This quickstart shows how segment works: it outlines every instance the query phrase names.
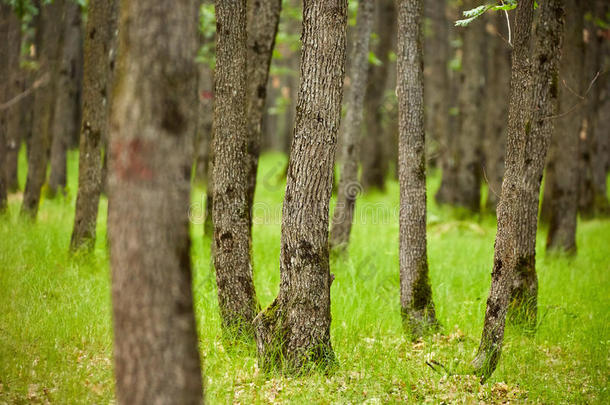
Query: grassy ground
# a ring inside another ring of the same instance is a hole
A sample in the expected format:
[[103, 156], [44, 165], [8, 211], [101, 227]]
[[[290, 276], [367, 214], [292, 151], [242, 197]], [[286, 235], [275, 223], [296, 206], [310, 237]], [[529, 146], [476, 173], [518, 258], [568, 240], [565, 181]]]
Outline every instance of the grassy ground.
[[[480, 336], [491, 272], [495, 223], [493, 216], [469, 217], [429, 203], [429, 256], [432, 287], [438, 316], [443, 326], [441, 334], [413, 343], [404, 338], [399, 317], [397, 183], [391, 180], [386, 194], [370, 193], [359, 199], [349, 258], [333, 258], [332, 271], [336, 277], [332, 287], [332, 341], [341, 366], [331, 375], [316, 374], [302, 378], [290, 378], [258, 372], [254, 347], [243, 343], [231, 346], [221, 336], [213, 270], [210, 266], [209, 238], [204, 236], [201, 221], [202, 188], [196, 188], [193, 193], [192, 220], [195, 301], [207, 397], [210, 403], [332, 403], [473, 402], [608, 403], [610, 299], [610, 220], [580, 221], [578, 232], [579, 254], [574, 258], [546, 255], [543, 248], [538, 249], [537, 261], [540, 283], [539, 304], [540, 324], [534, 337], [509, 326], [499, 368], [487, 384], [481, 386], [475, 378], [466, 374]], [[106, 200], [102, 203], [95, 254], [70, 257], [67, 252], [72, 224], [76, 186], [77, 155], [71, 152], [69, 162], [70, 183], [67, 198], [43, 199], [37, 224], [22, 223], [17, 217], [21, 196], [11, 195], [9, 217], [0, 221], [0, 403], [113, 403], [112, 342], [108, 259], [105, 247]], [[256, 288], [261, 305], [268, 305], [278, 292], [280, 219], [283, 185], [277, 181], [286, 161], [280, 155], [267, 155], [262, 160], [256, 201], [253, 249]], [[429, 182], [430, 196], [438, 186], [438, 175], [432, 175]], [[432, 359], [444, 365], [434, 370], [425, 363]], [[541, 231], [537, 246], [544, 246], [544, 235]], [[26, 173], [22, 157], [21, 174]]]

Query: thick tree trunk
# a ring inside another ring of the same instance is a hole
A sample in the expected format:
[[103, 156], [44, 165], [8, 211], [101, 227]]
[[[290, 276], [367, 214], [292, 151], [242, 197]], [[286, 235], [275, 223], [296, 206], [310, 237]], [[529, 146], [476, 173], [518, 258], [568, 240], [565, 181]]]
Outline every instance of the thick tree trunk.
[[[251, 2], [248, 12], [247, 43], [247, 99], [246, 104], [248, 145], [247, 152], [247, 206], [251, 213], [255, 194], [258, 161], [261, 147], [261, 134], [262, 122], [267, 94], [267, 84], [270, 66], [279, 22], [282, 0], [258, 0]], [[251, 236], [252, 218], [250, 214], [250, 221], [249, 230]]]
[[249, 228], [251, 211], [248, 206], [248, 182], [246, 161], [247, 157], [248, 139], [246, 110], [247, 84], [246, 13], [246, 0], [233, 1], [216, 0], [217, 31], [215, 83], [214, 124], [213, 204], [214, 242], [213, 250], [220, 310], [223, 326], [228, 333], [252, 334], [252, 322], [258, 309], [253, 280], [250, 249], [251, 245]]
[[[481, 151], [483, 139], [485, 108], [483, 101], [483, 94], [485, 73], [484, 66], [485, 32], [484, 21], [474, 21], [463, 32], [463, 54], [461, 76], [460, 80], [462, 84], [459, 96], [459, 127], [456, 142], [457, 149], [455, 194], [452, 204], [463, 207], [473, 212], [479, 212], [480, 206], [481, 162]], [[479, 5], [479, 0], [468, 0], [464, 2], [464, 9], [470, 9]]]
[[450, 24], [446, 16], [446, 1], [425, 1], [424, 6], [424, 14], [430, 25], [430, 29], [424, 43], [424, 89], [426, 133], [430, 145], [436, 145], [436, 150], [442, 157], [449, 138], [449, 127], [450, 85], [448, 71], [448, 64], [450, 57], [449, 28]]
[[387, 79], [390, 74], [389, 54], [392, 49], [396, 32], [396, 13], [394, 0], [379, 0], [377, 8], [375, 30], [378, 36], [378, 42], [372, 46], [372, 51], [380, 61], [380, 65], [369, 65], [365, 98], [365, 121], [366, 135], [362, 141], [361, 159], [362, 163], [362, 185], [364, 189], [385, 189], [385, 181], [389, 166], [388, 151], [391, 135], [383, 124], [383, 106]]
[[[7, 5], [3, 5], [3, 10], [6, 6], [6, 12], [10, 12], [3, 21], [6, 37], [5, 43], [1, 45], [5, 53], [3, 62], [6, 63], [6, 72], [3, 77], [9, 78], [6, 82], [6, 90], [2, 93], [5, 97], [0, 102], [7, 101], [18, 95], [24, 91], [24, 78], [25, 72], [21, 72], [20, 65], [21, 31], [21, 25], [19, 20]], [[20, 127], [21, 111], [26, 100], [22, 100], [17, 104], [13, 105], [0, 113], [5, 115], [6, 124], [4, 145], [4, 155], [0, 164], [0, 176], [4, 175], [5, 185], [7, 192], [18, 190], [18, 154], [24, 129]]]
[[301, 82], [298, 95], [297, 114], [293, 139], [283, 208], [280, 265], [281, 282], [278, 296], [270, 306], [258, 315], [255, 321], [259, 360], [262, 368], [267, 369], [277, 366], [288, 372], [306, 372], [311, 366], [325, 368], [334, 363], [335, 358], [330, 339], [330, 287], [332, 280], [329, 265], [328, 236], [329, 203], [332, 189], [332, 176], [337, 136], [340, 120], [345, 58], [347, 15], [347, 0], [304, 0], [301, 64]]
[[357, 195], [362, 190], [358, 180], [358, 168], [363, 111], [367, 74], [369, 51], [369, 42], [371, 34], [374, 8], [374, 0], [361, 0], [358, 4], [357, 18], [350, 70], [350, 87], [346, 104], [347, 111], [343, 126], [343, 140], [341, 144], [341, 176], [338, 189], [337, 200], [333, 216], [330, 237], [330, 248], [346, 249], [349, 240]]
[[558, 99], [558, 71], [563, 23], [563, 0], [548, 0], [543, 3], [539, 21], [536, 28], [536, 45], [534, 57], [530, 59], [531, 25], [534, 11], [533, 0], [523, 0], [518, 3], [514, 40], [507, 135], [506, 168], [503, 181], [501, 199], [497, 209], [498, 229], [496, 236], [491, 288], [488, 299], [482, 336], [477, 356], [472, 363], [476, 372], [485, 380], [492, 374], [498, 363], [502, 347], [507, 312], [512, 302], [515, 309], [519, 309], [534, 326], [536, 322], [537, 278], [535, 268], [535, 249], [540, 185], [547, 151], [554, 125]]
[[400, 205], [400, 268], [401, 312], [404, 329], [414, 338], [419, 337], [431, 326], [436, 324], [435, 313], [428, 273], [426, 241], [426, 168], [424, 115], [422, 32], [422, 0], [397, 0], [398, 18], [397, 70], [399, 121], [399, 159]]
[[566, 27], [564, 53], [559, 75], [560, 79], [560, 85], [559, 116], [556, 120], [554, 134], [547, 167], [545, 187], [548, 187], [548, 195], [545, 191], [545, 198], [549, 198], [547, 204], [549, 223], [549, 228], [547, 240], [547, 248], [572, 253], [576, 251], [576, 241], [575, 237], [577, 220], [579, 176], [579, 140], [584, 110], [582, 99], [584, 88], [583, 70], [584, 66], [584, 47], [583, 38], [584, 8], [578, 0], [566, 0]]
[[488, 191], [486, 205], [486, 209], [492, 212], [496, 212], [496, 208], [500, 198], [502, 181], [504, 170], [504, 161], [506, 138], [506, 127], [508, 112], [508, 102], [510, 90], [510, 46], [504, 39], [508, 38], [506, 18], [503, 12], [497, 12], [487, 23], [487, 30], [488, 36], [487, 40], [488, 52], [487, 83], [485, 87], [485, 98], [486, 112], [485, 116], [484, 151], [485, 162], [484, 171], [485, 180], [488, 184]]
[[82, 62], [82, 22], [80, 4], [70, 1], [65, 4], [64, 33], [64, 42], [61, 54], [55, 103], [56, 103], [53, 122], [53, 136], [50, 155], [49, 194], [53, 195], [59, 192], [64, 192], [67, 179], [67, 168], [66, 164], [67, 150], [71, 142], [79, 131], [81, 119], [80, 90], [82, 81], [80, 76], [81, 72], [80, 66]]
[[37, 44], [40, 52], [39, 57], [40, 73], [47, 76], [48, 80], [47, 84], [36, 91], [34, 101], [33, 132], [29, 143], [28, 164], [28, 172], [21, 210], [21, 214], [33, 219], [37, 217], [42, 188], [46, 179], [48, 155], [53, 135], [52, 131], [55, 107], [57, 83], [61, 51], [63, 44], [63, 24], [65, 5], [65, 0], [57, 0], [52, 3], [41, 6], [38, 17], [37, 38]]
[[[597, 118], [600, 107], [601, 91], [604, 79], [608, 81], [606, 77], [600, 80], [599, 76], [603, 71], [602, 60], [604, 40], [602, 33], [595, 23], [595, 18], [603, 18], [609, 5], [604, 0], [597, 0], [589, 3], [588, 11], [594, 17], [586, 22], [586, 32], [584, 76], [586, 80], [598, 79], [587, 95], [584, 116], [579, 145], [580, 153], [579, 210], [581, 215], [589, 218], [594, 216], [607, 213], [609, 208], [606, 187], [605, 173], [601, 176], [596, 173], [596, 167], [599, 161], [605, 158], [599, 153], [604, 142], [603, 137], [609, 138], [609, 134], [597, 132]], [[596, 177], [601, 177], [602, 182]]]
[[103, 146], [108, 123], [110, 85], [112, 73], [110, 53], [115, 41], [115, 33], [117, 8], [118, 4], [117, 0], [91, 0], [89, 4], [86, 30], [84, 56], [83, 95], [83, 114], [82, 118], [79, 163], [79, 183], [76, 202], [75, 217], [70, 247], [74, 251], [82, 247], [93, 247], [95, 240], [99, 199], [102, 187], [102, 164]]
[[111, 150], [109, 166], [109, 233], [113, 307], [116, 389], [118, 404], [201, 404], [203, 391], [192, 294], [189, 225], [188, 212], [194, 135], [196, 130], [197, 70], [195, 59], [197, 48], [198, 6], [196, 1], [162, 2], [125, 0], [120, 2], [119, 55], [113, 95], [109, 143]]

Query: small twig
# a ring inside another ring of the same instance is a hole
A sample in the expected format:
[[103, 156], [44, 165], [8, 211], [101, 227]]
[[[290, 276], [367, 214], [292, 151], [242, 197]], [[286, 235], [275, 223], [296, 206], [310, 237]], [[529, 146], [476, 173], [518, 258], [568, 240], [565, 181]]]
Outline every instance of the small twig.
[[429, 361], [425, 361], [425, 364], [429, 366], [432, 370], [440, 374], [443, 374], [434, 366], [439, 366], [444, 370], [446, 375], [453, 375], [443, 364], [435, 360], [431, 360]]
[[[507, 9], [506, 11], [505, 9], [504, 12], [506, 18], [508, 33], [508, 42], [512, 49], [513, 46], [512, 43], [512, 39], [510, 21]], [[504, 3], [502, 0], [501, 3], [504, 7]]]
[[[549, 116], [542, 119], [554, 119], [563, 117], [570, 114], [577, 108], [585, 101], [588, 94], [592, 88], [595, 82], [600, 75], [600, 71], [598, 71], [590, 83], [585, 92], [582, 96], [573, 91], [566, 83], [562, 78], [563, 85], [572, 92], [576, 96], [582, 100], [578, 102], [563, 113], [553, 116]], [[608, 72], [604, 72], [604, 74], [606, 73]]]
[[491, 190], [495, 196], [499, 198], [500, 196], [493, 188], [491, 184], [488, 179], [488, 178], [486, 174], [485, 166], [483, 164], [482, 168], [483, 170], [483, 174], [486, 182], [487, 182], [490, 191]]
[[46, 72], [32, 84], [32, 86], [16, 96], [4, 103], [0, 104], [0, 110], [4, 110], [9, 108], [17, 103], [21, 100], [26, 97], [37, 89], [44, 86], [48, 83], [50, 75]]

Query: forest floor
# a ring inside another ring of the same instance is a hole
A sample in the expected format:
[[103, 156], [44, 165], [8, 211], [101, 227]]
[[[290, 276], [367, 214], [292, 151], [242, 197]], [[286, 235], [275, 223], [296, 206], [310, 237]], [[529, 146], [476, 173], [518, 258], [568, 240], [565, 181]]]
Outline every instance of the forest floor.
[[[480, 337], [492, 266], [495, 220], [491, 215], [470, 216], [429, 202], [428, 230], [430, 273], [434, 301], [442, 329], [438, 334], [413, 343], [404, 337], [399, 312], [398, 245], [398, 184], [389, 180], [386, 193], [370, 192], [359, 198], [349, 256], [332, 258], [331, 269], [336, 278], [332, 286], [332, 342], [340, 364], [331, 374], [294, 378], [265, 374], [257, 368], [255, 345], [239, 342], [231, 344], [221, 334], [214, 277], [210, 256], [210, 238], [203, 234], [202, 218], [203, 188], [193, 189], [192, 222], [195, 302], [208, 403], [457, 403], [610, 403], [608, 380], [610, 373], [610, 220], [579, 221], [577, 257], [571, 258], [544, 253], [544, 229], [538, 239], [537, 269], [539, 276], [539, 325], [534, 335], [509, 324], [499, 368], [486, 384], [467, 374]], [[73, 220], [76, 189], [77, 153], [70, 152], [68, 197], [42, 200], [38, 223], [25, 223], [17, 218], [21, 195], [10, 196], [10, 218], [0, 220], [0, 403], [114, 403], [112, 368], [112, 335], [109, 268], [106, 247], [106, 199], [102, 201], [96, 248], [92, 255], [71, 256], [67, 253]], [[273, 154], [262, 157], [256, 198], [253, 254], [256, 291], [262, 306], [268, 305], [278, 292], [281, 209], [284, 186], [280, 178], [286, 161], [284, 156]], [[437, 189], [440, 176], [432, 171], [429, 181], [429, 197]], [[20, 172], [24, 183], [25, 163], [22, 155]]]

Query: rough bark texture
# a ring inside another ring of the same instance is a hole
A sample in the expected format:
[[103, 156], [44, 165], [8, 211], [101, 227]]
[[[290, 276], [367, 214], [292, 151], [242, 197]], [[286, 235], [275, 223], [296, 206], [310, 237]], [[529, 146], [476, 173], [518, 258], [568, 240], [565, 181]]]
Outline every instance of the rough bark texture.
[[486, 108], [484, 142], [484, 157], [485, 161], [484, 172], [485, 180], [488, 184], [488, 191], [486, 205], [487, 210], [494, 212], [499, 201], [501, 192], [502, 178], [504, 171], [504, 161], [506, 138], [506, 127], [508, 112], [508, 101], [510, 90], [510, 57], [511, 53], [510, 46], [505, 40], [508, 36], [506, 18], [503, 12], [497, 12], [487, 23], [486, 30], [488, 34], [487, 43], [488, 56], [487, 75], [487, 83], [485, 87], [485, 102]]
[[349, 241], [357, 195], [362, 190], [358, 180], [358, 172], [360, 137], [363, 118], [363, 111], [367, 74], [369, 50], [369, 42], [371, 34], [374, 8], [374, 0], [360, 0], [358, 5], [356, 29], [352, 51], [350, 70], [350, 87], [346, 103], [347, 112], [343, 124], [343, 140], [341, 144], [341, 177], [339, 183], [337, 198], [337, 203], [334, 210], [330, 235], [330, 247], [342, 249], [346, 248]]
[[251, 246], [249, 227], [251, 214], [247, 203], [248, 193], [247, 160], [248, 137], [246, 115], [247, 79], [246, 68], [247, 59], [246, 40], [246, 0], [231, 1], [227, 0], [216, 0], [217, 29], [214, 118], [213, 212], [214, 234], [214, 246], [213, 250], [220, 310], [223, 326], [226, 331], [250, 334], [252, 323], [258, 309], [253, 281], [250, 250]]
[[332, 186], [332, 175], [337, 137], [340, 119], [345, 59], [347, 12], [347, 0], [304, 1], [301, 64], [301, 81], [298, 97], [296, 121], [287, 176], [287, 183], [283, 207], [280, 264], [281, 283], [278, 296], [270, 306], [258, 315], [255, 321], [259, 360], [262, 368], [280, 367], [289, 372], [304, 372], [312, 366], [324, 368], [334, 363], [335, 358], [330, 339], [330, 287], [332, 280], [329, 265], [328, 236], [329, 203]]
[[422, 0], [398, 0], [397, 83], [398, 87], [399, 129], [399, 149], [400, 215], [399, 219], [400, 233], [399, 249], [400, 269], [400, 299], [402, 320], [406, 331], [414, 338], [421, 336], [430, 326], [436, 324], [435, 314], [428, 274], [428, 268], [426, 242], [426, 172], [424, 114], [422, 31]]
[[533, 13], [533, 0], [523, 0], [518, 3], [514, 40], [507, 134], [506, 169], [503, 180], [501, 199], [497, 209], [498, 227], [496, 236], [491, 288], [488, 299], [482, 336], [477, 356], [472, 363], [476, 372], [485, 380], [493, 373], [499, 360], [503, 341], [506, 317], [511, 304], [535, 326], [536, 320], [536, 301], [538, 284], [535, 268], [535, 251], [539, 194], [546, 154], [555, 122], [553, 118], [557, 111], [558, 94], [558, 77], [557, 72], [561, 50], [561, 40], [563, 24], [563, 0], [548, 0], [543, 3], [540, 18], [536, 28], [536, 45], [534, 57], [530, 59], [531, 26]]
[[583, 30], [584, 16], [584, 8], [578, 0], [566, 0], [566, 25], [564, 53], [559, 74], [560, 87], [559, 116], [556, 120], [554, 133], [546, 172], [545, 191], [546, 206], [542, 209], [548, 209], [549, 227], [547, 242], [547, 248], [572, 253], [576, 251], [576, 241], [575, 237], [577, 220], [579, 176], [579, 140], [584, 110], [582, 99], [584, 91], [583, 67], [584, 55]]
[[597, 77], [596, 81], [592, 86], [589, 93], [585, 95], [586, 101], [584, 116], [579, 145], [580, 149], [579, 211], [582, 216], [591, 217], [608, 213], [609, 207], [606, 189], [605, 170], [601, 171], [596, 170], [600, 162], [608, 158], [603, 155], [602, 146], [605, 142], [604, 138], [610, 137], [608, 133], [598, 131], [597, 119], [600, 109], [602, 88], [607, 77], [600, 77], [603, 73], [603, 60], [604, 40], [601, 29], [596, 26], [595, 18], [603, 18], [609, 6], [606, 1], [600, 0], [589, 2], [587, 9], [594, 18], [590, 20], [586, 20], [585, 64], [584, 75], [587, 81]]
[[75, 250], [81, 247], [93, 247], [95, 241], [97, 218], [102, 182], [102, 163], [103, 145], [106, 135], [110, 100], [111, 60], [109, 54], [114, 46], [117, 8], [118, 0], [91, 0], [89, 4], [88, 15], [85, 37], [83, 87], [83, 108], [79, 160], [79, 174], [74, 225], [71, 240], [71, 249]]
[[112, 150], [109, 165], [109, 233], [112, 286], [116, 388], [117, 399], [119, 404], [201, 404], [203, 391], [192, 295], [189, 226], [188, 212], [194, 135], [196, 130], [197, 70], [195, 62], [197, 47], [198, 10], [196, 1], [157, 2], [125, 0], [120, 2], [119, 55], [114, 87], [109, 146]]
[[365, 190], [376, 188], [380, 190], [385, 190], [385, 181], [388, 170], [388, 151], [391, 135], [383, 125], [383, 106], [387, 79], [390, 74], [389, 54], [392, 49], [396, 32], [396, 13], [394, 0], [378, 0], [375, 28], [379, 40], [372, 48], [373, 52], [380, 61], [379, 65], [369, 65], [365, 98], [365, 123], [366, 135], [362, 141], [361, 159], [362, 163], [362, 185]]
[[[262, 122], [267, 94], [267, 84], [270, 66], [279, 22], [281, 6], [281, 0], [256, 0], [251, 2], [248, 12], [247, 41], [247, 99], [246, 104], [248, 145], [247, 152], [247, 208], [252, 212], [255, 190], [259, 156], [261, 147], [261, 136]], [[251, 234], [251, 215], [249, 228]]]
[[[483, 93], [485, 73], [484, 66], [484, 56], [485, 42], [484, 21], [480, 19], [471, 23], [463, 32], [463, 54], [461, 75], [460, 80], [462, 85], [459, 95], [459, 127], [456, 142], [457, 146], [456, 167], [456, 180], [452, 204], [463, 207], [474, 212], [478, 212], [480, 208], [481, 160], [481, 150], [483, 139], [485, 109], [483, 101]], [[479, 0], [466, 0], [463, 7], [468, 10], [479, 6]]]
[[37, 47], [40, 53], [38, 58], [40, 75], [47, 75], [48, 79], [47, 84], [36, 91], [34, 98], [33, 132], [29, 143], [28, 164], [28, 172], [21, 210], [21, 214], [35, 220], [39, 206], [42, 188], [45, 182], [49, 148], [51, 144], [56, 95], [57, 81], [61, 51], [63, 44], [63, 21], [65, 5], [65, 0], [57, 0], [52, 3], [44, 5], [40, 8], [36, 35]]
[[68, 147], [77, 136], [81, 121], [81, 100], [82, 68], [83, 47], [81, 9], [79, 4], [70, 0], [65, 4], [64, 33], [64, 40], [57, 80], [57, 87], [53, 125], [53, 136], [50, 157], [50, 171], [48, 185], [51, 196], [58, 192], [63, 192], [66, 186], [67, 176], [66, 160]]
[[449, 136], [449, 127], [450, 85], [448, 71], [448, 64], [450, 57], [449, 30], [450, 23], [446, 17], [446, 1], [425, 1], [424, 6], [425, 18], [429, 21], [430, 31], [424, 40], [424, 79], [426, 135], [431, 145], [436, 145], [436, 150], [440, 156], [445, 152]]
[[[5, 30], [5, 41], [2, 45], [4, 54], [2, 63], [6, 63], [5, 72], [2, 76], [7, 78], [5, 91], [0, 94], [4, 95], [0, 103], [12, 98], [21, 93], [24, 89], [24, 81], [23, 74], [20, 69], [20, 58], [21, 32], [20, 21], [7, 5], [2, 5], [3, 12], [10, 14], [3, 16], [3, 30]], [[5, 138], [3, 144], [5, 148], [3, 157], [0, 164], [0, 176], [4, 175], [5, 186], [8, 192], [18, 190], [18, 154], [24, 129], [20, 127], [20, 123], [21, 111], [26, 100], [22, 100], [21, 102], [8, 108], [0, 113], [5, 115], [6, 125], [4, 134]]]

